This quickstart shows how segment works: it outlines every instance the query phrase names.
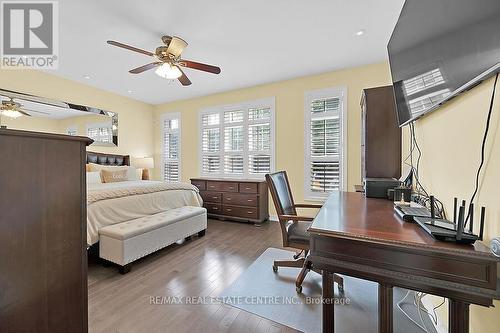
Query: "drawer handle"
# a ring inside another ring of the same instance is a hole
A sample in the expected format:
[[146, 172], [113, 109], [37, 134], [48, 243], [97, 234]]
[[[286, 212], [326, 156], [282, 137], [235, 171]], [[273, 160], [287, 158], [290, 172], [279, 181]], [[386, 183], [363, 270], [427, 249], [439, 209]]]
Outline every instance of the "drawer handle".
[[211, 197], [214, 199], [218, 199], [218, 197], [216, 196]]
[[253, 214], [253, 211], [247, 211], [248, 214]]
[[231, 198], [226, 198], [227, 201], [231, 201], [233, 199]]
[[229, 187], [230, 190], [233, 190], [235, 188], [233, 187]]
[[251, 199], [247, 199], [248, 202], [253, 202], [253, 200]]
[[229, 212], [233, 210], [229, 208], [227, 208], [227, 209], [225, 210]]
[[211, 188], [212, 188], [216, 187], [213, 185], [208, 186]]
[[213, 207], [213, 210], [218, 210], [218, 208], [217, 207]]
[[244, 188], [247, 190], [251, 190], [253, 188], [249, 187]]

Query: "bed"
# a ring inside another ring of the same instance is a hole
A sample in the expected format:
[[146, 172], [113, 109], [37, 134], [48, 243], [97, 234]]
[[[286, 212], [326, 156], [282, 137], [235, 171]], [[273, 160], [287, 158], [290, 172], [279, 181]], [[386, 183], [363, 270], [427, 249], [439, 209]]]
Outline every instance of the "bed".
[[[90, 247], [99, 242], [99, 230], [108, 226], [156, 214], [181, 207], [190, 206], [202, 207], [202, 201], [197, 188], [190, 184], [179, 182], [165, 182], [141, 180], [133, 180], [114, 183], [88, 184], [87, 189], [87, 242]], [[93, 163], [108, 166], [130, 166], [130, 157], [126, 155], [118, 155], [87, 152], [87, 163]]]

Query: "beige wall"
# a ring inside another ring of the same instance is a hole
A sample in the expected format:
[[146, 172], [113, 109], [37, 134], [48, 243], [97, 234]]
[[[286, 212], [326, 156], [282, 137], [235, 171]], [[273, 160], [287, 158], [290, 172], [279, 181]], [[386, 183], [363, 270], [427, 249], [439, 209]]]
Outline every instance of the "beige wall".
[[[308, 91], [331, 87], [347, 86], [348, 136], [348, 190], [360, 182], [360, 114], [359, 101], [362, 89], [389, 84], [390, 76], [387, 63], [371, 65], [285, 81], [156, 106], [153, 106], [40, 72], [9, 70], [0, 71], [0, 88], [22, 92], [101, 108], [119, 113], [119, 148], [91, 147], [97, 151], [109, 151], [137, 156], [151, 156], [154, 152], [156, 164], [160, 163], [161, 149], [160, 114], [168, 112], [180, 112], [182, 136], [182, 180], [199, 175], [198, 146], [198, 111], [203, 108], [269, 97], [276, 97], [276, 168], [288, 170], [297, 202], [304, 199], [304, 94]], [[445, 203], [450, 213], [453, 196], [468, 199], [473, 189], [475, 171], [479, 163], [480, 147], [493, 80], [491, 79], [481, 85], [455, 99], [436, 111], [416, 122], [418, 140], [423, 152], [420, 172], [423, 185]], [[486, 240], [500, 235], [500, 210], [498, 189], [500, 185], [500, 102], [497, 98], [487, 150], [487, 161], [484, 168], [482, 185], [477, 201], [487, 207]], [[495, 302], [496, 308], [487, 309], [473, 306], [471, 312], [471, 329], [473, 333], [494, 332], [500, 325], [500, 302]], [[30, 119], [34, 123], [22, 125], [50, 128], [48, 124]], [[446, 308], [442, 307], [440, 313], [440, 320], [446, 322]], [[160, 173], [158, 167], [155, 174], [159, 179]]]
[[[416, 122], [416, 131], [419, 144], [423, 152], [420, 171], [422, 181], [424, 186], [446, 204], [448, 215], [453, 212], [453, 197], [469, 200], [474, 188], [476, 170], [480, 162], [480, 150], [494, 79], [493, 77], [479, 86], [447, 103], [441, 108]], [[477, 197], [477, 203], [486, 207], [485, 241], [489, 242], [493, 237], [500, 236], [500, 119], [500, 101], [498, 94], [495, 102], [486, 152], [486, 161], [483, 168], [481, 187]], [[496, 308], [487, 308], [472, 306], [471, 313], [471, 332], [476, 333], [497, 332], [500, 325], [500, 302], [495, 301]], [[441, 311], [441, 315], [446, 315], [446, 311]], [[478, 223], [474, 228], [478, 231]]]
[[[0, 88], [78, 104], [100, 108], [109, 111], [117, 112], [119, 116], [119, 147], [105, 147], [91, 146], [87, 150], [124, 154], [129, 154], [134, 157], [153, 156], [153, 109], [151, 105], [72, 81], [61, 78], [39, 71], [10, 69], [12, 70], [0, 70]], [[60, 132], [46, 121], [30, 119], [23, 117], [13, 120], [6, 120], [1, 120], [13, 128], [39, 130]]]
[[[275, 148], [276, 170], [283, 169], [287, 170], [297, 202], [304, 200], [304, 95], [308, 91], [333, 87], [347, 86], [348, 158], [348, 190], [353, 190], [353, 186], [360, 183], [360, 127], [361, 118], [359, 105], [362, 89], [390, 84], [390, 76], [387, 63], [381, 63], [366, 66], [295, 79], [238, 90], [187, 100], [155, 106], [155, 156], [157, 161], [161, 161], [161, 139], [160, 118], [161, 114], [169, 112], [181, 112], [182, 179], [187, 181], [191, 177], [199, 176], [198, 137], [198, 116], [201, 109], [213, 106], [230, 104], [275, 96], [275, 111], [276, 127]], [[160, 176], [158, 167], [156, 177]]]

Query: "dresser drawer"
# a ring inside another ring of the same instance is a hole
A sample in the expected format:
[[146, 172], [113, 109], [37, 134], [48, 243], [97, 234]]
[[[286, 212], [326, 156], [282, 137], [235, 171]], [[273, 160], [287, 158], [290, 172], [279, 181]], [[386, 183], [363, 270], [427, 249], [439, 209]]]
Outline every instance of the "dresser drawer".
[[254, 183], [239, 183], [239, 192], [244, 193], [258, 193], [258, 184]]
[[225, 192], [238, 192], [238, 183], [234, 182], [225, 182], [223, 183], [222, 184], [222, 191]]
[[204, 202], [219, 203], [221, 203], [222, 199], [222, 193], [218, 192], [204, 191], [205, 192], [200, 192], [200, 194]]
[[195, 180], [191, 180], [191, 184], [195, 186], [201, 191], [207, 190], [206, 189], [206, 181]]
[[222, 214], [222, 209], [220, 204], [205, 202], [203, 205], [207, 210], [208, 213], [211, 214]]
[[248, 206], [257, 207], [258, 203], [258, 196], [254, 194], [249, 194], [229, 193], [223, 193], [223, 203], [225, 204], [243, 206]]
[[224, 215], [226, 215], [243, 218], [253, 219], [257, 219], [258, 215], [258, 209], [254, 207], [241, 207], [225, 205], [223, 207], [222, 206]]

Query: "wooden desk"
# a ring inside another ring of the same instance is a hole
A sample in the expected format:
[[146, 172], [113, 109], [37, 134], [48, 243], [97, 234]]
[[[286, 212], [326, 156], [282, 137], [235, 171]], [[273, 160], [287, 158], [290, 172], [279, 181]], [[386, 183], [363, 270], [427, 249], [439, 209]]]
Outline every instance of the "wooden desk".
[[[394, 214], [392, 201], [366, 198], [360, 193], [341, 192], [332, 194], [321, 209], [309, 229], [311, 234], [310, 257], [314, 268], [323, 270], [323, 299], [333, 299], [333, 273], [345, 274], [379, 283], [379, 332], [393, 332], [393, 310], [392, 287], [396, 286], [449, 298], [449, 331], [454, 333], [469, 332], [469, 304], [492, 306], [492, 300], [500, 298], [500, 294], [497, 288], [497, 268], [498, 258], [492, 255], [489, 248], [478, 242], [472, 246], [437, 241], [415, 224], [402, 221]], [[334, 309], [333, 302], [323, 302], [323, 332], [334, 332]], [[348, 294], [348, 284], [345, 289]]]

